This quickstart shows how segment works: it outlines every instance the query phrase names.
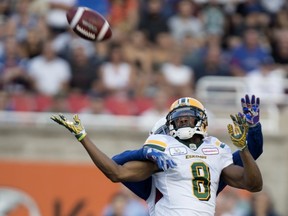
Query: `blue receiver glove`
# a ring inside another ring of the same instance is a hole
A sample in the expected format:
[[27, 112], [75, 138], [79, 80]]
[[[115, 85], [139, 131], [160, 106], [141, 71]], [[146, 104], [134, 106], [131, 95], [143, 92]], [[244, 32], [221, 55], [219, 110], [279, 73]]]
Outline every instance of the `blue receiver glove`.
[[252, 95], [251, 101], [248, 95], [245, 95], [245, 98], [241, 98], [241, 104], [243, 112], [243, 114], [239, 113], [241, 115], [245, 115], [247, 123], [248, 123], [249, 127], [254, 127], [259, 123], [260, 117], [260, 99], [258, 96], [256, 99], [255, 95]]
[[165, 171], [169, 169], [169, 168], [173, 168], [177, 166], [177, 165], [173, 160], [171, 157], [164, 153], [158, 150], [152, 148], [144, 147], [143, 149], [143, 153], [147, 159], [157, 164], [158, 168]]

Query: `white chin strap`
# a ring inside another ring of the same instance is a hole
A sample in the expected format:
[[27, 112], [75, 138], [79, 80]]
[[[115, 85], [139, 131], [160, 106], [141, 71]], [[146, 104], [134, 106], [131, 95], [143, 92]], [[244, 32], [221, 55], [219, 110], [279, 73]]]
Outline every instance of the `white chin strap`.
[[190, 127], [183, 127], [185, 128], [180, 128], [176, 131], [175, 132], [175, 137], [177, 137], [182, 140], [185, 140], [190, 138], [193, 137], [194, 133], [195, 135], [195, 129]]
[[195, 128], [187, 127], [180, 128], [177, 130], [176, 131], [172, 125], [171, 124], [169, 128], [170, 130], [170, 135], [174, 137], [177, 137], [182, 140], [186, 140], [191, 138], [196, 134], [203, 135], [201, 136], [206, 137], [207, 135], [207, 133], [199, 130], [197, 125]]

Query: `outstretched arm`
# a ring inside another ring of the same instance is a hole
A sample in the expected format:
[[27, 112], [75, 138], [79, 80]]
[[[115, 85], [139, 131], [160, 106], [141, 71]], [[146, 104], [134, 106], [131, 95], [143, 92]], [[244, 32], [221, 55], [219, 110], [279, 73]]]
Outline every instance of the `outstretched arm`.
[[233, 164], [223, 169], [223, 170], [221, 175], [226, 183], [231, 186], [236, 188], [245, 189], [251, 192], [257, 192], [262, 189], [263, 183], [262, 176], [260, 170], [255, 161], [250, 153], [248, 148], [246, 139], [248, 131], [248, 126], [246, 122], [246, 117], [239, 115], [233, 116], [231, 115], [232, 120], [234, 125], [234, 128], [230, 123], [228, 126], [228, 132], [233, 143], [240, 151], [240, 156], [243, 163], [243, 167], [238, 166]]
[[[263, 151], [263, 136], [260, 122], [258, 125], [252, 128], [249, 128], [247, 139], [247, 145], [250, 152], [255, 161], [261, 155]], [[240, 151], [239, 150], [233, 153], [233, 163], [236, 165], [243, 167], [243, 163], [240, 155]], [[218, 185], [217, 196], [227, 185], [223, 179], [221, 178], [220, 177], [219, 187]]]
[[90, 140], [87, 135], [83, 140], [80, 141], [94, 163], [110, 180], [114, 182], [137, 181], [145, 180], [150, 176], [156, 171], [156, 165], [149, 161], [145, 162], [141, 161], [136, 161], [128, 162], [123, 165], [119, 165], [117, 164], [105, 154], [97, 148], [97, 146]]
[[[255, 97], [256, 96], [252, 95], [251, 101], [248, 95], [245, 95], [245, 98], [241, 98], [241, 104], [243, 113], [245, 116], [247, 120], [249, 127], [247, 138], [247, 142], [248, 148], [254, 160], [258, 159], [263, 152], [263, 140], [262, 127], [260, 121], [260, 100], [259, 98], [255, 98]], [[237, 151], [233, 153], [233, 162], [235, 165], [242, 166], [243, 168], [243, 163], [241, 159], [240, 152], [241, 151]], [[217, 192], [217, 196], [227, 185], [224, 180], [220, 178], [219, 186]]]
[[149, 161], [145, 162], [137, 161], [129, 162], [123, 165], [118, 165], [98, 148], [89, 138], [83, 126], [82, 125], [78, 115], [74, 115], [73, 122], [66, 119], [65, 116], [60, 114], [59, 116], [52, 116], [51, 119], [61, 125], [65, 127], [72, 133], [73, 133], [78, 140], [83, 146], [86, 150], [96, 166], [113, 182], [138, 181], [144, 180], [149, 177], [153, 173], [157, 171], [157, 166], [153, 163]]

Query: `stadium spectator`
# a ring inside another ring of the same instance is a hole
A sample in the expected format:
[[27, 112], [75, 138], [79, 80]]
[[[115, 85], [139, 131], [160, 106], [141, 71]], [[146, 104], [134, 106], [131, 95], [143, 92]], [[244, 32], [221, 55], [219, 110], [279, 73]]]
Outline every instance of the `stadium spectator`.
[[162, 10], [163, 6], [163, 1], [161, 0], [148, 0], [147, 3], [147, 8], [144, 8], [141, 12], [140, 10], [139, 20], [137, 28], [145, 33], [149, 41], [153, 43], [155, 42], [158, 34], [164, 32], [168, 33], [169, 32], [169, 28], [167, 22], [167, 17], [165, 17]]
[[68, 23], [66, 17], [66, 13], [67, 9], [75, 5], [75, 0], [47, 0], [46, 3], [48, 3], [48, 10], [46, 14], [46, 21], [54, 37], [58, 35], [67, 31], [68, 27]]
[[109, 110], [106, 108], [105, 104], [105, 100], [101, 97], [97, 95], [89, 94], [88, 99], [89, 102], [88, 102], [87, 106], [80, 110], [81, 113], [92, 114], [96, 114], [94, 115], [101, 114], [111, 114]]
[[182, 60], [184, 64], [190, 67], [194, 70], [194, 68], [202, 59], [200, 58], [204, 58], [200, 55], [202, 48], [203, 48], [206, 41], [205, 39], [196, 38], [191, 35], [192, 34], [186, 34], [183, 39], [180, 41], [179, 46], [182, 52], [183, 58]]
[[100, 66], [100, 77], [103, 87], [102, 92], [101, 92], [104, 96], [119, 95], [126, 97], [130, 97], [134, 94], [136, 82], [135, 77], [135, 70], [131, 64], [127, 63], [124, 55], [123, 48], [120, 44], [110, 44], [109, 57], [108, 61], [104, 63]]
[[112, 27], [116, 29], [116, 28], [122, 30], [120, 31], [130, 32], [134, 30], [138, 22], [138, 0], [111, 0], [110, 3], [109, 19], [108, 19]]
[[42, 52], [44, 40], [45, 39], [41, 38], [41, 34], [39, 34], [39, 29], [36, 27], [31, 27], [27, 33], [26, 38], [21, 41], [19, 45], [20, 45], [22, 51], [25, 58], [30, 59], [35, 58], [33, 57], [39, 56]]
[[256, 13], [255, 14], [263, 13], [264, 11], [264, 9], [261, 3], [261, 1], [257, 0], [248, 0], [241, 2], [237, 5], [236, 12], [240, 14], [244, 17], [250, 14]]
[[129, 36], [129, 38], [126, 42], [124, 48], [125, 55], [127, 60], [130, 64], [133, 64], [135, 68], [138, 68], [136, 69], [145, 73], [149, 72], [152, 70], [151, 65], [152, 61], [151, 52], [151, 45], [147, 39], [146, 35], [142, 32], [138, 30], [134, 30]]
[[5, 31], [8, 36], [12, 36], [16, 38], [17, 41], [23, 41], [27, 36], [29, 29], [33, 27], [37, 26], [38, 20], [38, 18], [32, 13], [30, 13], [29, 9], [30, 5], [30, 1], [28, 0], [22, 0], [20, 1], [15, 1], [15, 9], [14, 13], [10, 16], [7, 22], [6, 30]]
[[235, 76], [244, 76], [250, 72], [251, 71], [258, 68], [263, 62], [269, 60], [269, 59], [273, 59], [269, 51], [263, 47], [263, 45], [261, 42], [261, 38], [260, 34], [256, 29], [252, 28], [249, 28], [245, 30], [244, 35], [244, 40], [242, 44], [238, 47], [235, 48], [231, 53], [231, 73]]
[[202, 20], [197, 16], [196, 12], [196, 5], [192, 1], [186, 0], [180, 0], [178, 3], [177, 9], [177, 13], [169, 18], [168, 21], [168, 25], [171, 33], [175, 40], [178, 42], [183, 39], [185, 35], [189, 34], [196, 38], [203, 37], [204, 37], [204, 26]]
[[241, 195], [241, 191], [231, 187], [226, 187], [222, 192], [217, 198], [216, 201], [216, 209], [215, 216], [242, 216], [246, 214], [249, 210], [249, 204], [247, 198], [245, 200]]
[[198, 57], [199, 61], [198, 59], [197, 65], [195, 62], [194, 70], [195, 78], [195, 82], [197, 82], [201, 77], [208, 76], [231, 76], [229, 66], [226, 62], [220, 46], [214, 45], [215, 46], [210, 46], [206, 48], [206, 49], [202, 55], [201, 54], [202, 58]]
[[288, 72], [287, 68], [288, 64], [288, 31], [287, 29], [283, 29], [276, 32], [275, 33], [273, 36], [271, 45], [272, 50], [272, 54], [275, 61], [275, 63], [279, 64], [284, 67], [286, 67], [287, 72]]
[[132, 65], [135, 70], [136, 71], [139, 82], [137, 86], [136, 93], [135, 92], [136, 97], [146, 96], [149, 92], [150, 90], [150, 86], [153, 82], [152, 57], [152, 49], [150, 44], [146, 36], [143, 32], [135, 30], [129, 35], [129, 39], [124, 43], [124, 50], [123, 50], [125, 54], [127, 62]]
[[276, 0], [272, 1], [268, 0], [261, 0], [261, 4], [263, 8], [265, 11], [266, 12], [267, 12], [273, 17], [283, 8], [285, 4], [285, 0]]
[[30, 60], [28, 70], [29, 75], [33, 81], [34, 85], [34, 90], [39, 93], [52, 96], [57, 94], [61, 92], [67, 92], [69, 86], [69, 82], [71, 78], [71, 71], [70, 66], [67, 61], [61, 58], [57, 57], [53, 46], [51, 41], [48, 41], [44, 43], [42, 54]]
[[109, 203], [104, 209], [102, 215], [105, 216], [148, 216], [148, 210], [145, 204], [140, 201], [135, 197], [128, 191], [123, 189], [117, 193], [116, 193], [111, 197], [111, 201]]
[[4, 0], [0, 2], [0, 9], [1, 19], [4, 18], [4, 21], [6, 17], [10, 15], [11, 15], [12, 11], [12, 7], [11, 9], [10, 4], [11, 2], [8, 0]]
[[225, 15], [223, 11], [223, 9], [219, 3], [215, 1], [210, 1], [208, 4], [203, 7], [200, 13], [201, 15], [201, 19], [203, 19], [203, 25], [206, 35], [222, 35], [224, 34], [225, 22]]
[[171, 54], [172, 53], [174, 48], [177, 47], [176, 42], [172, 36], [167, 32], [162, 32], [158, 34], [156, 38], [155, 44], [151, 45], [153, 46], [152, 53], [152, 69], [156, 71], [160, 69], [163, 63], [168, 62], [169, 62]]
[[85, 44], [81, 43], [81, 41], [73, 41], [75, 42], [70, 45], [68, 61], [71, 68], [71, 77], [69, 85], [70, 87], [73, 91], [77, 91], [85, 94], [89, 93], [93, 85], [95, 85], [99, 84], [100, 80], [99, 68], [101, 63], [100, 60], [98, 60], [96, 55], [89, 54], [89, 52], [86, 47]]
[[276, 28], [277, 29], [281, 29], [279, 30], [283, 29], [283, 30], [288, 28], [288, 19], [287, 8], [283, 7], [285, 8], [281, 8], [281, 10], [279, 10], [277, 14], [276, 13], [274, 17], [273, 17], [274, 19], [272, 21], [272, 27]]
[[27, 61], [22, 55], [20, 51], [19, 45], [14, 37], [7, 37], [4, 42], [4, 52], [2, 56], [0, 56], [0, 88], [6, 91], [11, 92], [26, 91], [31, 90], [32, 84], [27, 72]]
[[148, 130], [150, 129], [151, 125], [152, 125], [161, 118], [166, 116], [167, 115], [170, 102], [170, 98], [168, 94], [166, 92], [164, 88], [162, 89], [158, 89], [152, 99], [151, 104], [149, 108], [140, 113], [140, 123], [141, 127], [145, 128]]
[[247, 214], [247, 216], [279, 216], [279, 215], [275, 209], [274, 203], [272, 199], [271, 195], [267, 189], [265, 189], [260, 192], [252, 194], [251, 199], [251, 209], [250, 213]]
[[233, 14], [226, 15], [226, 22], [225, 35], [223, 38], [223, 44], [227, 44], [228, 43], [224, 40], [228, 40], [235, 37], [239, 38], [242, 36], [246, 26], [245, 27], [244, 17], [237, 13], [231, 13]]
[[246, 82], [248, 87], [247, 92], [259, 95], [261, 98], [263, 103], [265, 103], [270, 104], [272, 101], [272, 104], [279, 104], [283, 103], [285, 90], [284, 79], [286, 76], [286, 71], [281, 68], [276, 65], [275, 65], [273, 61], [267, 60], [268, 61], [262, 63], [258, 68], [254, 70], [249, 72], [246, 76]]
[[183, 56], [180, 50], [175, 50], [171, 52], [170, 51], [169, 61], [163, 63], [160, 69], [161, 74], [162, 72], [163, 78], [163, 82], [159, 85], [166, 89], [166, 94], [167, 94], [173, 98], [182, 97], [186, 95], [193, 95], [194, 93], [194, 70], [187, 66], [182, 63]]

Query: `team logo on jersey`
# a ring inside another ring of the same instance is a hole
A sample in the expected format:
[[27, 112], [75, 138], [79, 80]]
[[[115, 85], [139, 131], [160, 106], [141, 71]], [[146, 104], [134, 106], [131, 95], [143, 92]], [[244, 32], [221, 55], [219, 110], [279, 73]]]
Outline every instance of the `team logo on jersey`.
[[174, 148], [169, 148], [170, 155], [172, 156], [183, 155], [187, 154], [187, 149], [184, 147], [172, 147]]
[[225, 143], [221, 143], [220, 146], [221, 148], [225, 148]]
[[225, 143], [221, 142], [218, 140], [215, 142], [215, 145], [221, 147], [221, 148], [225, 148]]
[[208, 155], [215, 155], [219, 154], [219, 152], [218, 148], [203, 148], [202, 150], [203, 154]]

